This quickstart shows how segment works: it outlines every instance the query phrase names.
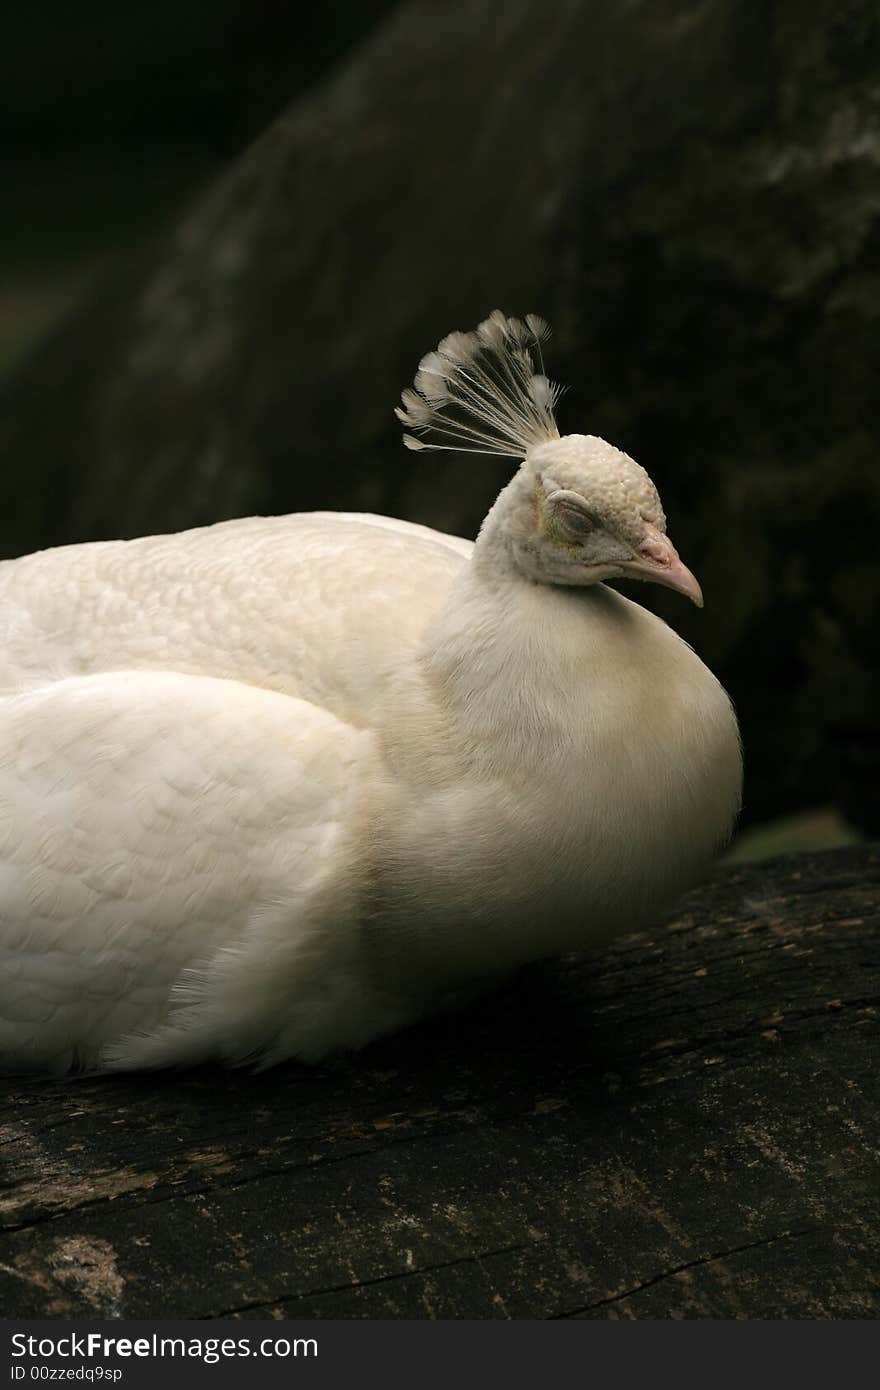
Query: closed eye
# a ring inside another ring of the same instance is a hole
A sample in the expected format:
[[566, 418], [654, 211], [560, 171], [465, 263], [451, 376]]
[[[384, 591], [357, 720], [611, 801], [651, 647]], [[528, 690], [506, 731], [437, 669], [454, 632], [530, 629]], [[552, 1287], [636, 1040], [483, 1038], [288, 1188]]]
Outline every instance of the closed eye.
[[568, 533], [574, 536], [581, 537], [588, 535], [599, 526], [598, 520], [584, 509], [566, 504], [560, 504], [557, 509], [557, 515], [561, 524]]

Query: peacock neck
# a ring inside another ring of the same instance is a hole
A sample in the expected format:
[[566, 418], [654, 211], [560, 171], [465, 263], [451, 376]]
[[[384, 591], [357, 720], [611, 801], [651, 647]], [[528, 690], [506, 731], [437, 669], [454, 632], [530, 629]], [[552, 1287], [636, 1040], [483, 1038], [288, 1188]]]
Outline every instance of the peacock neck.
[[464, 567], [440, 613], [426, 635], [422, 667], [436, 703], [450, 721], [449, 744], [477, 764], [548, 767], [548, 761], [567, 759], [590, 678], [604, 665], [603, 646], [617, 639], [623, 604], [618, 595], [598, 584], [586, 589], [567, 589], [534, 582], [522, 576], [508, 560], [494, 528], [484, 527], [470, 563]]
[[498, 587], [521, 581], [524, 577], [516, 556], [515, 539], [518, 533], [528, 533], [533, 530], [535, 509], [535, 477], [528, 464], [524, 462], [515, 475], [499, 494], [484, 520], [474, 546], [471, 562], [472, 575], [485, 585], [487, 592], [494, 592]]

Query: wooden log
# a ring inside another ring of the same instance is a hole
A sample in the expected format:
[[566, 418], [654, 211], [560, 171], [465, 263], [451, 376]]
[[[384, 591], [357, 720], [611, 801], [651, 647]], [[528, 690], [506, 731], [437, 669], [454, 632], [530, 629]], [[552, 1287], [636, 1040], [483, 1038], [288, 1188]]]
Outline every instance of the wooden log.
[[289, 1066], [260, 1075], [214, 1070], [69, 1082], [7, 1081], [0, 1104], [0, 1306], [5, 1317], [691, 1318], [860, 1318], [878, 1314], [880, 1182], [877, 1069], [880, 848], [859, 848], [728, 869], [684, 900], [674, 918], [653, 932], [624, 938], [601, 953], [535, 967], [488, 1001], [322, 1069]]

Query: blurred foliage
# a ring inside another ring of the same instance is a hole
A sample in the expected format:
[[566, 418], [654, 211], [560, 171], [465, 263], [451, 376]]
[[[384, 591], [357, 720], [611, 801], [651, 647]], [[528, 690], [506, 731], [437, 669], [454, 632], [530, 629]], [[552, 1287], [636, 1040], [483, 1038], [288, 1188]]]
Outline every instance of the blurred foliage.
[[764, 859], [783, 853], [839, 848], [862, 842], [863, 838], [846, 823], [834, 807], [823, 807], [789, 816], [781, 817], [771, 822], [746, 829], [737, 836], [725, 858], [729, 862]]

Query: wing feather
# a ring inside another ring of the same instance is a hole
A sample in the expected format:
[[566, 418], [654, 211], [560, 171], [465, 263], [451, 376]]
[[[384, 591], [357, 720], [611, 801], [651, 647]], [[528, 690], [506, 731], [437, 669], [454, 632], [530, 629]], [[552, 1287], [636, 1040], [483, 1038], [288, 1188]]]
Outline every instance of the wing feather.
[[281, 945], [293, 950], [316, 901], [356, 892], [356, 876], [346, 846], [359, 780], [371, 756], [371, 738], [307, 702], [232, 681], [157, 671], [127, 671], [71, 678], [0, 700], [0, 1056], [7, 1067], [41, 1066], [64, 1071], [78, 1060], [91, 1066], [129, 1036], [145, 1038], [168, 1026], [182, 1001], [175, 991], [188, 972], [207, 969], [224, 951], [241, 949], [270, 917]]
[[471, 543], [411, 523], [367, 515], [313, 513], [274, 518], [248, 518], [172, 535], [62, 547], [0, 564], [0, 607], [4, 636], [0, 649], [0, 695], [41, 686], [49, 680], [124, 669], [173, 671], [240, 681], [294, 696], [332, 711], [343, 721], [364, 727], [382, 710], [385, 671], [393, 664], [408, 661], [471, 551]]

